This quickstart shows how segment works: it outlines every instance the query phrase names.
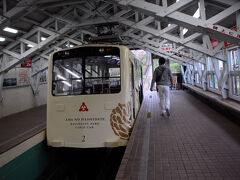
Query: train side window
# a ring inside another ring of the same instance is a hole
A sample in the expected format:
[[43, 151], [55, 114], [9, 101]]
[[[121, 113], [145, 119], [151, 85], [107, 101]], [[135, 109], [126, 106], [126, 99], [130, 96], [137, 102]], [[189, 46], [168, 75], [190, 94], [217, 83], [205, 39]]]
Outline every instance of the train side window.
[[132, 103], [132, 107], [133, 117], [135, 120], [135, 87], [134, 89], [135, 84], [134, 71], [134, 67], [132, 62], [130, 62], [130, 89], [131, 87], [130, 92], [130, 94]]

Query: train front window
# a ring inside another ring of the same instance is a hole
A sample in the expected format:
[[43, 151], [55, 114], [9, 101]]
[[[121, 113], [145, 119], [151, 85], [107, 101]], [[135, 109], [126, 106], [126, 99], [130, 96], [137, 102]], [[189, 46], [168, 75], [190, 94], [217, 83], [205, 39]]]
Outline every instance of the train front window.
[[[72, 49], [65, 55], [66, 51], [63, 51], [54, 56], [53, 57], [53, 72], [52, 93], [54, 96], [69, 95], [92, 94], [105, 94], [118, 93], [121, 91], [120, 70], [120, 53], [119, 48], [111, 47], [112, 48], [86, 47], [81, 47], [83, 48]], [[111, 49], [107, 51], [103, 51], [107, 49]]]
[[120, 58], [117, 56], [87, 56], [85, 59], [86, 68], [85, 71], [85, 89], [88, 94], [104, 94], [115, 93], [120, 92]]
[[83, 92], [83, 86], [82, 81], [83, 83], [82, 63], [83, 62], [82, 58], [69, 58], [71, 59], [57, 60], [54, 62], [53, 75], [53, 95], [63, 95], [74, 94], [78, 94]]

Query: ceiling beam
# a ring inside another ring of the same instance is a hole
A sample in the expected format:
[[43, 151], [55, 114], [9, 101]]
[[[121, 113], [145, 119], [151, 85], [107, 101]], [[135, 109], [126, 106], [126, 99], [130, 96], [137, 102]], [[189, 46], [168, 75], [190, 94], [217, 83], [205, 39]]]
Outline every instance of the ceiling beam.
[[[173, 47], [171, 51], [173, 52], [169, 52], [162, 50], [160, 46], [153, 47], [153, 45], [152, 48], [156, 48], [155, 51], [157, 51], [162, 54], [166, 55], [168, 57], [174, 57], [174, 58], [182, 61], [186, 61], [185, 60], [184, 58], [188, 58], [187, 59], [199, 62], [203, 64], [205, 64], [205, 62], [204, 62], [200, 60], [199, 60], [202, 55], [201, 54], [189, 53], [184, 52], [179, 50], [180, 49], [176, 49]], [[150, 41], [152, 40], [143, 40], [142, 38], [132, 34], [129, 36], [131, 37], [135, 40], [134, 42], [138, 41], [143, 43], [148, 44], [149, 44], [150, 46], [154, 43]], [[149, 49], [149, 46], [148, 47]], [[179, 56], [176, 56], [177, 55]]]
[[[230, 42], [237, 45], [240, 45], [240, 33], [235, 32], [229, 29], [228, 28], [228, 32], [231, 32], [231, 35], [227, 34], [228, 33], [223, 33], [213, 28], [214, 24], [215, 24], [221, 21], [230, 15], [234, 13], [240, 9], [240, 2], [237, 2], [233, 4], [228, 8], [223, 11], [227, 14], [221, 13], [220, 13], [207, 20], [198, 19], [186, 14], [182, 13], [183, 12], [174, 11], [171, 13], [167, 15], [163, 14], [164, 12], [164, 8], [158, 5], [154, 4], [144, 1], [140, 0], [136, 0], [128, 1], [124, 0], [120, 1], [116, 0], [108, 0], [108, 2], [115, 3], [116, 3], [122, 7], [127, 9], [131, 8], [136, 11], [152, 16], [156, 18], [156, 20], [161, 20], [179, 25], [189, 29], [193, 29], [193, 30], [201, 33], [203, 32], [210, 33], [219, 40]], [[182, 0], [178, 2], [176, 2], [176, 7], [179, 3], [180, 2], [184, 2], [188, 0]], [[225, 28], [227, 27], [222, 27]]]
[[47, 69], [48, 67], [48, 61], [45, 61], [49, 59], [48, 58], [43, 59], [40, 57], [48, 57], [50, 53], [54, 51], [57, 48], [55, 47], [59, 47], [63, 45], [67, 42], [69, 41], [77, 45], [81, 45], [83, 42], [84, 41], [79, 41], [75, 39], [77, 37], [82, 34], [80, 33], [90, 34], [88, 33], [92, 34], [94, 36], [96, 36], [96, 34], [93, 34], [92, 33], [87, 31], [88, 30], [80, 30], [82, 31], [77, 31], [74, 33], [69, 37], [65, 37], [63, 40], [56, 44], [52, 47], [48, 49], [47, 49], [36, 57], [37, 58], [33, 58], [33, 62], [38, 63], [36, 64], [40, 64], [36, 67], [38, 68], [33, 68], [32, 71], [31, 77], [38, 75], [37, 74]]
[[[160, 37], [170, 41], [176, 43], [180, 44], [187, 48], [195, 50], [201, 53], [203, 53], [207, 55], [212, 56], [214, 55], [212, 51], [206, 48], [205, 48], [201, 45], [190, 42], [191, 41], [198, 37], [199, 36], [203, 34], [199, 33], [193, 35], [189, 38], [186, 38], [186, 42], [185, 43], [185, 39], [182, 39], [178, 37], [165, 33], [159, 36], [157, 30], [153, 29], [149, 27], [143, 26], [145, 25], [135, 26], [135, 22], [133, 22], [124, 18], [120, 17], [117, 17], [113, 16], [112, 18], [117, 20], [118, 19], [120, 23], [124, 24], [136, 29], [152, 34], [155, 37], [160, 38]], [[175, 28], [175, 25], [174, 26]]]

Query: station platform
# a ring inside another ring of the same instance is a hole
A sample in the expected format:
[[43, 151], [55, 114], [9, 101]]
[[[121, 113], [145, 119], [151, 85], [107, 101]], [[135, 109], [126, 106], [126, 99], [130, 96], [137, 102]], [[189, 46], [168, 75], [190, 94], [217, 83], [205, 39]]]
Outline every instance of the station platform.
[[182, 85], [184, 89], [188, 89], [191, 93], [193, 93], [199, 97], [210, 105], [214, 108], [222, 112], [226, 115], [231, 119], [240, 124], [240, 103], [234, 100], [230, 99], [223, 99], [221, 95], [208, 91], [204, 91], [202, 88], [188, 84], [183, 83]]
[[218, 180], [223, 179], [240, 179], [240, 126], [210, 107], [191, 94], [184, 91], [171, 91], [171, 117], [162, 117], [160, 113], [159, 103], [159, 99], [156, 92], [149, 92], [145, 94], [144, 100], [137, 119], [129, 142], [117, 174], [116, 180], [138, 180], [185, 179], [214, 179]]
[[[169, 179], [240, 179], [240, 126], [207, 105], [191, 94], [185, 91], [180, 90], [178, 91], [171, 91], [171, 114], [170, 118], [161, 116], [159, 108], [159, 99], [156, 92], [147, 92], [146, 94], [133, 131], [116, 178], [117, 180], [138, 179], [150, 180]], [[0, 167], [7, 167], [0, 170], [0, 177], [5, 177], [10, 174], [14, 177], [18, 175], [15, 169], [24, 172], [19, 168], [11, 168], [11, 160], [18, 156], [12, 154], [23, 154], [14, 162], [17, 167], [22, 167], [22, 159], [27, 155], [32, 162], [36, 156], [42, 163], [42, 169], [48, 165], [51, 155], [46, 155], [47, 150], [44, 142], [39, 144], [45, 139], [46, 113], [46, 106], [41, 106], [33, 109], [2, 118], [0, 121]], [[228, 100], [222, 101], [218, 96], [202, 92], [198, 89], [190, 87], [187, 88], [205, 96], [217, 105], [222, 104], [224, 108], [232, 106], [237, 113], [239, 104]], [[23, 153], [32, 147], [35, 148], [28, 153]], [[31, 155], [34, 149], [36, 155]], [[41, 174], [39, 167], [36, 167]], [[36, 173], [32, 176], [37, 176]], [[17, 145], [18, 148], [14, 149]]]
[[45, 105], [34, 108], [18, 113], [5, 117], [1, 118], [0, 121], [0, 154], [1, 154], [14, 147], [24, 141], [44, 130], [45, 130], [46, 126], [46, 105]]

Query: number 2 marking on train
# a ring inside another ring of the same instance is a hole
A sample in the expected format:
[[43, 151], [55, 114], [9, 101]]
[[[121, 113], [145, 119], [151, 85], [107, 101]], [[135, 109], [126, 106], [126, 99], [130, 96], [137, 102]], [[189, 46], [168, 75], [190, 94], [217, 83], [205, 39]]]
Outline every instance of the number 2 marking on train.
[[85, 136], [83, 134], [82, 138], [82, 142], [85, 142]]

